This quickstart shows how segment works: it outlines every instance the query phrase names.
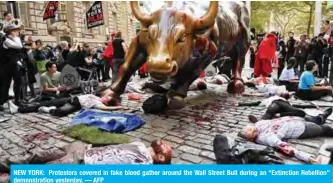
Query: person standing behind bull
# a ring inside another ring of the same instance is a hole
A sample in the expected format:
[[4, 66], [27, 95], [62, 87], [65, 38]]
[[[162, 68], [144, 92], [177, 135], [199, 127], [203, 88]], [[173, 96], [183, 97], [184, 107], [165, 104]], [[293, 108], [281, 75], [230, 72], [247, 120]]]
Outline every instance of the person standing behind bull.
[[291, 32], [289, 34], [289, 40], [287, 42], [287, 52], [286, 61], [285, 59], [286, 63], [288, 61], [290, 57], [294, 57], [295, 52], [295, 48], [296, 40], [294, 38], [294, 34], [295, 33]]
[[306, 34], [302, 34], [300, 38], [300, 41], [297, 41], [296, 46], [295, 56], [296, 56], [298, 62], [296, 67], [300, 66], [300, 73], [301, 75], [304, 70], [305, 64], [308, 56], [308, 52], [309, 44], [306, 40]]
[[112, 79], [112, 83], [114, 83], [117, 79], [118, 72], [121, 65], [124, 63], [125, 59], [125, 54], [126, 56], [128, 49], [127, 51], [127, 46], [122, 38], [121, 33], [122, 32], [117, 32], [115, 38], [112, 43], [113, 45], [114, 50], [113, 61], [113, 66]]
[[4, 38], [2, 47], [3, 51], [3, 55], [1, 55], [0, 70], [0, 110], [3, 109], [3, 104], [8, 101], [9, 95], [9, 91], [12, 79], [14, 79], [14, 86], [15, 102], [18, 103], [20, 96], [20, 85], [19, 85], [21, 77], [16, 72], [20, 62], [22, 61], [23, 55], [23, 46], [21, 40], [19, 36], [19, 32], [20, 28], [13, 24], [9, 24], [3, 29], [6, 34]]

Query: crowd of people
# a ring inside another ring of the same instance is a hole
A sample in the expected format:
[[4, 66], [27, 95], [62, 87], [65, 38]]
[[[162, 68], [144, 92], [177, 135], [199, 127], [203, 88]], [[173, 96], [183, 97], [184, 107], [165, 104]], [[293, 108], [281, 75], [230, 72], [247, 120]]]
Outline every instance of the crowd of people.
[[[81, 109], [97, 109], [106, 111], [119, 110], [128, 110], [126, 106], [116, 106], [111, 99], [111, 91], [110, 86], [105, 86], [104, 82], [111, 80], [111, 84], [117, 80], [117, 76], [120, 66], [124, 63], [128, 48], [121, 36], [121, 32], [111, 34], [109, 42], [104, 45], [100, 44], [94, 47], [86, 43], [75, 42], [72, 46], [66, 41], [62, 41], [54, 47], [50, 45], [44, 45], [42, 40], [34, 40], [29, 36], [26, 40], [20, 31], [19, 22], [12, 17], [10, 13], [6, 12], [1, 39], [0, 86], [0, 110], [4, 110], [4, 103], [8, 102], [12, 113], [44, 112], [54, 116], [62, 117]], [[257, 49], [250, 48], [251, 54], [250, 65], [254, 67], [253, 78], [244, 78], [245, 85], [257, 89], [258, 93], [252, 93], [244, 92], [244, 96], [266, 97], [266, 100], [248, 103], [238, 103], [237, 106], [251, 106], [262, 105], [268, 108], [260, 120], [250, 114], [249, 120], [256, 124], [244, 127], [239, 136], [251, 141], [278, 149], [284, 154], [293, 156], [308, 163], [320, 163], [319, 159], [292, 147], [282, 140], [296, 138], [333, 137], [333, 129], [325, 124], [326, 120], [332, 113], [332, 109], [325, 110], [322, 114], [315, 116], [308, 116], [302, 108], [313, 108], [317, 106], [299, 106], [291, 104], [288, 100], [294, 93], [298, 99], [309, 100], [317, 100], [327, 96], [333, 96], [330, 82], [317, 82], [315, 75], [321, 78], [328, 77], [329, 64], [333, 57], [333, 36], [328, 22], [325, 32], [318, 35], [310, 41], [306, 35], [302, 35], [299, 40], [294, 40], [294, 33], [290, 33], [287, 43], [275, 32], [269, 33], [259, 41]], [[152, 141], [151, 148], [147, 148], [141, 143], [123, 144], [89, 149], [84, 151], [83, 161], [87, 164], [117, 163], [144, 164], [171, 164], [172, 150], [169, 144], [161, 140]], [[85, 94], [73, 95], [78, 89], [62, 84], [61, 79], [61, 73], [68, 65], [75, 68], [83, 81], [96, 80], [97, 85], [94, 93]], [[223, 84], [228, 81], [228, 77], [221, 73], [211, 78], [198, 78], [190, 88], [202, 90], [207, 89], [205, 82], [216, 84]], [[168, 91], [162, 86], [151, 83], [147, 83], [139, 89], [149, 88], [159, 93]], [[14, 103], [9, 98], [9, 92], [12, 80], [14, 81]], [[66, 156], [51, 162], [52, 163], [69, 163]], [[278, 68], [278, 78], [273, 80], [272, 73], [274, 68]], [[40, 85], [40, 94], [38, 97], [34, 85], [37, 81]], [[33, 100], [27, 100], [28, 87]], [[36, 74], [40, 75], [39, 79], [35, 78]], [[100, 153], [105, 155], [101, 159]]]

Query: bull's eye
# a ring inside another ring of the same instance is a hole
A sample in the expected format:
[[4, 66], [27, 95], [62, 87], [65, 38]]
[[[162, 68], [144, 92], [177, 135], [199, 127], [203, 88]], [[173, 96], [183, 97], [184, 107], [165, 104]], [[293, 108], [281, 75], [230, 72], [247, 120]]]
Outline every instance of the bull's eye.
[[180, 37], [177, 42], [182, 43], [180, 42], [185, 42], [186, 40], [186, 36], [185, 35], [181, 37]]

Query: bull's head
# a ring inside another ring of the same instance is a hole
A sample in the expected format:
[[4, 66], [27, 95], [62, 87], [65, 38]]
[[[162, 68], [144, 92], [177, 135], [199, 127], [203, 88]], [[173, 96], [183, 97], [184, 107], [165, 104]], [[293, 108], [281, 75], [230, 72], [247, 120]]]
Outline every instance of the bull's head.
[[214, 24], [214, 21], [217, 15], [218, 9], [218, 1], [211, 1], [208, 9], [205, 15], [201, 18], [197, 18], [182, 11], [166, 7], [158, 10], [149, 15], [141, 11], [137, 1], [130, 3], [133, 14], [141, 23], [141, 30], [139, 34], [139, 39], [142, 46], [144, 46], [148, 54], [147, 63], [147, 68], [152, 77], [159, 79], [165, 79], [174, 76], [177, 72], [179, 68], [183, 67], [190, 58], [194, 43], [195, 33]]

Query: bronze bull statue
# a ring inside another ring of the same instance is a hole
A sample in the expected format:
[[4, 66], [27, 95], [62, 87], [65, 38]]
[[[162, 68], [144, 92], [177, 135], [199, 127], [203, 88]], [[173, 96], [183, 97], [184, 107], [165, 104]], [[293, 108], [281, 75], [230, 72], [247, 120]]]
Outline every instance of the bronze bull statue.
[[183, 107], [185, 103], [183, 99], [187, 96], [188, 88], [193, 81], [198, 78], [201, 72], [215, 59], [219, 59], [225, 56], [229, 56], [232, 61], [233, 78], [228, 85], [228, 93], [242, 93], [244, 90], [244, 85], [241, 79], [241, 74], [247, 52], [250, 44], [249, 21], [249, 14], [247, 9], [242, 2], [223, 2], [211, 1], [204, 14], [199, 18], [195, 17], [194, 12], [196, 8], [186, 9], [186, 5], [180, 10], [169, 4], [159, 9], [150, 14], [141, 11], [138, 4], [139, 2], [135, 1], [130, 3], [133, 14], [141, 23], [141, 27], [140, 31], [131, 43], [123, 65], [121, 67], [118, 74], [118, 78], [111, 87], [113, 99], [119, 102], [120, 98], [119, 96], [123, 93], [127, 83], [132, 75], [145, 63], [152, 78], [159, 80], [164, 80], [171, 79], [172, 83], [168, 93], [169, 105]]

